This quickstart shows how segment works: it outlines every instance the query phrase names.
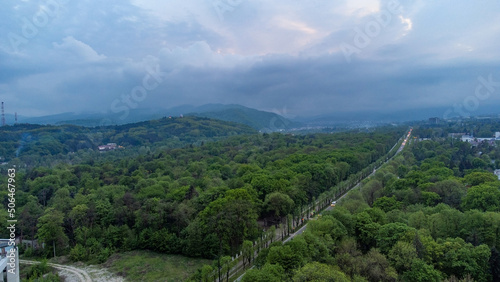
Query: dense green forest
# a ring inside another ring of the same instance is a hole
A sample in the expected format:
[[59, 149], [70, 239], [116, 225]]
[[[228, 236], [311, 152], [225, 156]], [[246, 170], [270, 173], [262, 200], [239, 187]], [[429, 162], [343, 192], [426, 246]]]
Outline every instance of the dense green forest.
[[[310, 221], [305, 232], [287, 243], [275, 242], [268, 248], [261, 249], [254, 261], [253, 244], [280, 224], [299, 220], [308, 206], [325, 193], [340, 195], [341, 181], [359, 182], [360, 172], [368, 175], [374, 162], [379, 162], [400, 139], [406, 128], [398, 127], [377, 128], [369, 132], [354, 131], [331, 134], [257, 134], [247, 127], [200, 118], [178, 118], [105, 128], [100, 131], [96, 128], [31, 126], [27, 129], [4, 128], [11, 136], [2, 135], [3, 146], [23, 131], [37, 138], [22, 144], [24, 154], [1, 167], [0, 183], [7, 183], [7, 169], [16, 164], [16, 216], [18, 220], [18, 236], [26, 240], [36, 239], [56, 248], [20, 248], [23, 255], [29, 257], [47, 257], [68, 255], [71, 260], [98, 263], [105, 262], [113, 253], [134, 250], [146, 250], [215, 260], [215, 265], [202, 267], [192, 280], [211, 281], [219, 268], [227, 272], [233, 255], [243, 253], [243, 261], [256, 265], [243, 277], [244, 281], [496, 281], [500, 273], [500, 182], [492, 172], [500, 165], [500, 148], [487, 142], [475, 145], [447, 137], [449, 133], [482, 131], [490, 135], [498, 129], [491, 121], [454, 122], [439, 126], [424, 124], [415, 127], [414, 134], [406, 149], [340, 201], [335, 208]], [[90, 147], [74, 152], [79, 158], [68, 161], [73, 143], [78, 134], [86, 135], [91, 145], [112, 142], [125, 146], [124, 150], [101, 153]], [[31, 157], [35, 164], [44, 158], [54, 158], [52, 165], [44, 167], [19, 166]], [[0, 210], [0, 221], [6, 223], [7, 208]], [[1, 191], [4, 207], [8, 204], [7, 191]], [[58, 151], [51, 152], [49, 145], [59, 144]], [[35, 156], [46, 150], [50, 152], [40, 158]], [[8, 236], [3, 225], [0, 236]], [[40, 142], [50, 136], [52, 142]], [[89, 138], [102, 134], [99, 140]], [[420, 137], [433, 139], [421, 141]]]
[[[456, 140], [442, 138], [437, 141], [414, 141], [399, 156], [379, 170], [358, 189], [353, 191], [331, 211], [324, 212], [319, 219], [310, 221], [304, 234], [283, 245], [279, 242], [260, 253], [255, 262], [257, 268], [248, 271], [243, 281], [468, 281], [500, 281], [500, 181], [492, 172], [499, 160], [500, 148], [486, 144], [476, 146]], [[414, 131], [422, 133], [422, 129]]]
[[[229, 136], [244, 134], [256, 134], [255, 130], [245, 125], [229, 122], [196, 117], [186, 117], [184, 118], [164, 118], [157, 120], [114, 126], [92, 127], [83, 127], [71, 125], [49, 126], [26, 124], [0, 127], [0, 162], [11, 162], [18, 165], [32, 167], [41, 166], [50, 167], [62, 162], [72, 164], [102, 159], [119, 159], [124, 157], [137, 156], [156, 149], [182, 147], [188, 145], [199, 145], [203, 142], [219, 140]], [[109, 143], [116, 143], [126, 149], [99, 155], [98, 146]]]
[[[386, 154], [404, 133], [404, 128], [389, 127], [370, 132], [351, 132], [334, 134], [286, 135], [277, 133], [234, 136], [220, 141], [170, 149], [163, 148], [134, 157], [126, 157], [116, 160], [103, 160], [73, 165], [61, 163], [51, 168], [43, 167], [19, 169], [16, 175], [16, 204], [19, 236], [25, 239], [37, 239], [55, 248], [56, 255], [68, 254], [74, 261], [104, 262], [113, 252], [139, 249], [213, 259], [227, 254], [232, 255], [239, 252], [243, 241], [257, 239], [261, 234], [264, 223], [277, 224], [287, 215], [296, 214], [316, 197]], [[31, 249], [23, 250], [26, 256], [52, 256], [54, 249]], [[0, 211], [0, 220], [5, 224], [7, 216], [6, 208]], [[7, 205], [7, 191], [2, 191], [3, 204]], [[7, 172], [0, 176], [0, 182], [6, 183]], [[2, 228], [2, 236], [6, 236], [6, 229]], [[119, 141], [110, 137], [109, 141]]]

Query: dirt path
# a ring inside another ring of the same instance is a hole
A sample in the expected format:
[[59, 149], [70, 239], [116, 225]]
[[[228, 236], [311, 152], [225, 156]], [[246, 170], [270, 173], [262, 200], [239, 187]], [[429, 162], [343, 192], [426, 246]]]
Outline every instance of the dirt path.
[[[71, 273], [73, 277], [72, 278], [76, 277], [79, 281], [84, 282], [92, 282], [92, 280], [88, 273], [86, 271], [70, 266], [63, 265], [51, 263], [48, 263], [47, 265], [55, 268], [64, 272], [69, 272]], [[32, 265], [34, 264], [38, 264], [41, 262], [36, 261], [22, 260], [18, 261], [22, 264], [28, 264]], [[69, 280], [72, 281], [76, 281], [74, 280]]]
[[123, 277], [117, 275], [111, 272], [106, 268], [98, 265], [88, 265], [86, 266], [81, 268], [82, 270], [87, 272], [91, 277], [93, 282], [121, 282], [125, 281]]

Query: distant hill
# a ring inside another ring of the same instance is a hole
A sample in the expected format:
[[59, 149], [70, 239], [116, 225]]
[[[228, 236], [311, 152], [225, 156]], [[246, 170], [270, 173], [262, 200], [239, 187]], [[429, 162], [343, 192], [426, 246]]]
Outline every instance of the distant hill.
[[235, 122], [247, 125], [257, 130], [265, 132], [280, 131], [300, 126], [298, 122], [293, 122], [281, 116], [274, 113], [253, 109], [239, 105], [208, 104], [196, 107], [189, 105], [184, 105], [168, 109], [132, 109], [126, 117], [122, 117], [121, 114], [99, 113], [66, 113], [37, 117], [19, 117], [19, 123], [43, 124], [60, 125], [66, 124], [82, 126], [120, 125], [168, 117], [190, 116], [205, 117], [227, 121]]
[[254, 134], [258, 132], [246, 125], [230, 122], [199, 117], [185, 117], [183, 118], [167, 118], [122, 125], [106, 126], [90, 128], [72, 125], [45, 125], [21, 124], [10, 126], [0, 127], [0, 157], [7, 161], [17, 157], [39, 158], [48, 156], [63, 155], [81, 150], [92, 150], [97, 151], [99, 145], [110, 143], [115, 143], [126, 148], [139, 146], [158, 147], [163, 146], [171, 148], [194, 144], [206, 141], [217, 140], [229, 136], [244, 134]]
[[128, 115], [124, 118], [120, 114], [106, 113], [76, 113], [70, 112], [38, 117], [19, 117], [18, 119], [19, 123], [42, 124], [56, 125], [71, 124], [71, 125], [88, 126], [118, 125], [122, 124], [133, 123], [161, 118], [167, 116], [164, 110], [156, 109], [132, 109]]
[[261, 111], [238, 105], [207, 104], [203, 106], [191, 109], [193, 112], [187, 114], [201, 117], [205, 117], [240, 123], [245, 124], [253, 128], [263, 132], [269, 132], [280, 131], [290, 129], [301, 125], [297, 122], [293, 122], [277, 114], [269, 112]]

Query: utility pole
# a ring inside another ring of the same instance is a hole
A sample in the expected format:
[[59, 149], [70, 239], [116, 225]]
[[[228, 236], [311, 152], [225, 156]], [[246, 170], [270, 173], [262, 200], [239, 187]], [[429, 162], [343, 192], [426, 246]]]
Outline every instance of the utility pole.
[[1, 112], [2, 118], [1, 123], [2, 121], [2, 126], [5, 126], [6, 124], [5, 119], [4, 106], [4, 102], [1, 102]]

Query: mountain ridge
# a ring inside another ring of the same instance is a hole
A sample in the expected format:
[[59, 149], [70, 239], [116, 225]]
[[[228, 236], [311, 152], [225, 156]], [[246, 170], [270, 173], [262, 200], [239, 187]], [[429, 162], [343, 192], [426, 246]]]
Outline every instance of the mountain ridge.
[[[104, 113], [80, 113], [68, 112], [36, 117], [18, 117], [18, 123], [42, 124], [59, 125], [67, 124], [90, 127], [108, 125], [120, 125], [158, 119], [163, 117], [184, 116], [190, 116], [203, 117], [239, 123], [247, 125], [257, 130], [265, 132], [280, 131], [286, 130], [300, 125], [300, 123], [295, 121], [291, 121], [275, 113], [258, 110], [235, 104], [206, 104], [201, 106], [183, 105], [178, 106], [168, 109], [132, 109], [126, 117], [122, 117], [116, 114]], [[10, 121], [9, 124], [14, 124]]]

